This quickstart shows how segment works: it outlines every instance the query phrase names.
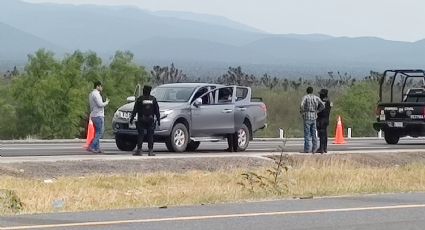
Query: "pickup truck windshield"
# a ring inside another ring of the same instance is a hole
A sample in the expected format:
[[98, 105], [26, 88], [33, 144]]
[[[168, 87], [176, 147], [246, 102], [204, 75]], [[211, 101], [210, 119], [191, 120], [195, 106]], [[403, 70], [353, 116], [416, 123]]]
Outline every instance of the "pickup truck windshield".
[[194, 87], [157, 87], [150, 93], [154, 96], [155, 96], [158, 102], [188, 102], [195, 89]]
[[404, 95], [403, 102], [409, 102], [413, 103], [418, 102], [424, 103], [425, 101], [425, 89], [423, 88], [410, 88], [409, 90], [408, 88], [406, 95]]

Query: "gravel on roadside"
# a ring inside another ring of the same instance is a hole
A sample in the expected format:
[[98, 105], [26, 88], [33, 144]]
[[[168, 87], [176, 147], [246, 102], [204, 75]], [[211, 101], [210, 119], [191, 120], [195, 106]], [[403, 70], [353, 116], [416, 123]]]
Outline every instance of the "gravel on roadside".
[[[248, 156], [195, 158], [143, 158], [131, 160], [91, 160], [69, 161], [37, 162], [3, 163], [0, 162], [0, 176], [7, 176], [33, 178], [53, 178], [69, 176], [84, 176], [96, 174], [103, 174], [107, 175], [116, 174], [168, 172], [184, 173], [184, 172], [197, 170], [202, 171], [213, 171], [237, 169], [239, 168], [248, 170], [263, 167], [268, 167], [275, 166], [272, 159], [276, 159], [278, 155], [264, 157], [252, 157]], [[422, 152], [390, 153], [332, 154], [319, 155], [288, 155], [284, 157], [290, 166], [302, 165], [305, 161], [315, 161], [326, 164], [335, 160], [357, 164], [362, 167], [391, 167], [417, 163], [421, 164], [425, 164], [425, 153]]]

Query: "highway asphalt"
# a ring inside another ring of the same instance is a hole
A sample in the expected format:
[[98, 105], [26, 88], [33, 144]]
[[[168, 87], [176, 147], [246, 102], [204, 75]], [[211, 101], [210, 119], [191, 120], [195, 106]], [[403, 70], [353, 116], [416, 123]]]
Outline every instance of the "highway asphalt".
[[6, 217], [0, 217], [0, 230], [23, 229], [70, 229], [75, 230], [90, 229], [143, 230], [170, 229], [201, 229], [205, 230], [222, 229], [242, 230], [277, 229], [299, 230], [304, 229], [331, 230], [348, 229], [389, 230], [412, 229], [423, 230], [425, 225], [425, 193], [411, 193], [405, 194], [370, 195], [363, 196], [271, 201], [234, 204], [226, 204], [176, 207], [141, 209], [122, 210], [76, 213], [60, 213], [36, 215], [26, 215]]
[[[49, 156], [72, 155], [93, 155], [93, 153], [86, 152], [83, 147], [84, 143], [80, 141], [71, 141], [67, 142], [58, 140], [57, 142], [53, 141], [46, 142], [4, 142], [0, 143], [0, 156], [5, 157], [30, 156]], [[373, 151], [423, 150], [425, 146], [425, 138], [407, 138], [401, 139], [399, 145], [387, 145], [383, 139], [373, 138], [358, 138], [356, 139], [346, 139], [346, 144], [339, 145], [333, 144], [331, 139], [328, 149], [330, 153], [335, 152]], [[265, 141], [252, 141], [244, 154], [252, 154], [278, 152], [278, 147], [282, 145], [283, 141], [276, 139], [269, 139]], [[185, 153], [183, 154], [191, 155], [195, 154], [199, 155], [208, 154], [230, 154], [224, 151], [227, 147], [227, 143], [223, 142], [206, 142], [201, 144], [199, 150], [193, 153]], [[112, 140], [105, 140], [101, 145], [105, 155], [128, 155], [132, 153], [119, 151]], [[284, 150], [285, 152], [298, 153], [303, 149], [303, 143], [302, 139], [291, 139], [287, 141]], [[157, 155], [163, 155], [170, 156], [182, 154], [169, 153], [163, 143], [156, 143], [154, 149]]]

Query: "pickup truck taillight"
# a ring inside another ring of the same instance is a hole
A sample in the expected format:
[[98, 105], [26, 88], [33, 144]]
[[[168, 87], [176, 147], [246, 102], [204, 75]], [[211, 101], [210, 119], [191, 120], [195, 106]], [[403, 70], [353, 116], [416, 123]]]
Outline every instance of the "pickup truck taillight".
[[382, 108], [378, 106], [375, 111], [376, 116], [380, 116], [381, 114]]
[[378, 119], [378, 121], [382, 121], [385, 120], [385, 114], [382, 112], [384, 111], [382, 107], [378, 106], [375, 111], [376, 119]]
[[264, 104], [263, 105], [262, 103], [261, 108], [264, 112], [267, 112], [267, 106]]

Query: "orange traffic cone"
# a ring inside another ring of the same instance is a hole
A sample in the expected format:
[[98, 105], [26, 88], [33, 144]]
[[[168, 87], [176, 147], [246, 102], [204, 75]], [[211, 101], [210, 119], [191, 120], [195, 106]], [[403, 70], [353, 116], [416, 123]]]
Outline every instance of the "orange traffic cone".
[[344, 139], [343, 132], [343, 126], [341, 121], [341, 117], [339, 115], [338, 117], [336, 131], [335, 135], [335, 139], [333, 143], [336, 144], [344, 144], [346, 143]]
[[89, 119], [89, 121], [87, 131], [86, 143], [83, 147], [87, 149], [91, 144], [94, 138], [95, 133], [95, 129], [93, 123], [91, 119]]

